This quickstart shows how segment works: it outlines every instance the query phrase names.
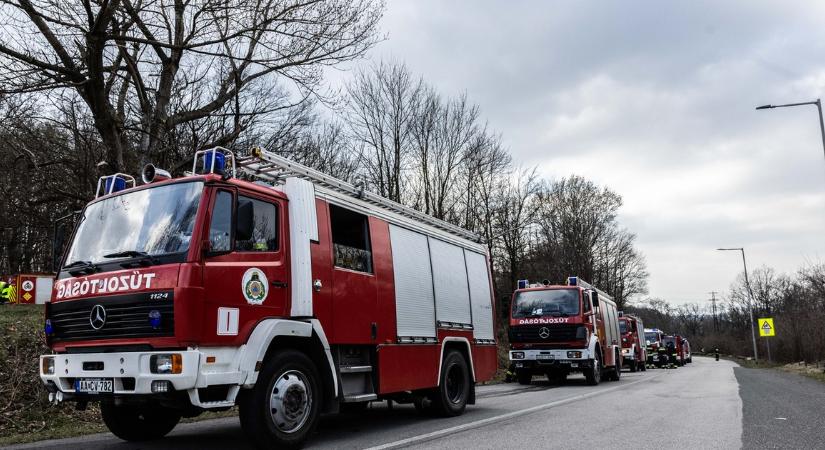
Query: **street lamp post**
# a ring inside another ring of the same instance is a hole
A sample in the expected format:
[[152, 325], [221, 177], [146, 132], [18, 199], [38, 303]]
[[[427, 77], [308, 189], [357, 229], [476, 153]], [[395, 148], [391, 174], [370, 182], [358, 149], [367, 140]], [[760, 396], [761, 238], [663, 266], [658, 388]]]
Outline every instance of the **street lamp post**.
[[752, 299], [752, 293], [749, 281], [744, 248], [718, 248], [719, 251], [740, 251], [742, 256], [744, 269], [744, 273], [748, 298], [748, 308], [751, 328], [754, 359], [757, 364], [758, 362], [758, 357], [757, 346], [755, 336], [755, 329], [753, 316]]
[[756, 110], [773, 109], [777, 108], [798, 106], [809, 105], [814, 105], [818, 108], [820, 128], [823, 146], [823, 152], [825, 152], [825, 123], [823, 120], [822, 108], [820, 98], [815, 101], [805, 102], [787, 104], [779, 105], [764, 105], [756, 107]]

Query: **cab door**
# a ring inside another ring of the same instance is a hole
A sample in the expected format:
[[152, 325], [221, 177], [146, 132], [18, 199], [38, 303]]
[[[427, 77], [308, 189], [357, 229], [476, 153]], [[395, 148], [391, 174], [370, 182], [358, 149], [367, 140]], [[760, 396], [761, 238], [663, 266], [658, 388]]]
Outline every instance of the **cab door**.
[[215, 188], [210, 208], [207, 249], [204, 253], [204, 327], [202, 334], [205, 340], [215, 344], [237, 344], [245, 341], [255, 324], [263, 318], [285, 316], [288, 307], [289, 285], [288, 255], [285, 234], [286, 209], [284, 200], [229, 188]]

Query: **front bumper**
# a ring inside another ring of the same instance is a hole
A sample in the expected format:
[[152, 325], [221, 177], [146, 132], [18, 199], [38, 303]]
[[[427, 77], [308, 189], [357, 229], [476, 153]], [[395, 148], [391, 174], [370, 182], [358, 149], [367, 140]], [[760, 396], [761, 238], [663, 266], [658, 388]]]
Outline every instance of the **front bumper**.
[[[246, 377], [246, 373], [239, 371], [235, 363], [236, 349], [226, 348], [210, 348], [212, 349], [129, 352], [42, 355], [40, 359], [40, 377], [48, 391], [55, 393], [60, 392], [57, 398], [74, 399], [95, 399], [107, 396], [129, 396], [158, 395], [152, 391], [152, 382], [157, 381], [166, 381], [173, 387], [164, 394], [179, 392], [187, 394], [190, 403], [195, 406], [206, 408], [219, 408], [233, 405], [237, 394]], [[181, 354], [181, 371], [177, 374], [157, 374], [151, 372], [151, 358], [154, 354]], [[74, 382], [79, 378], [113, 379], [113, 392], [97, 394], [78, 393]], [[210, 398], [207, 402], [201, 400], [200, 389], [216, 385], [229, 386], [221, 399]], [[43, 373], [43, 358], [54, 358], [54, 372], [50, 374]], [[214, 362], [207, 362], [206, 355], [212, 357]]]
[[[64, 393], [76, 393], [75, 380], [81, 378], [96, 378], [113, 379], [114, 394], [152, 394], [151, 385], [153, 381], [165, 380], [170, 382], [176, 391], [185, 391], [195, 387], [199, 372], [201, 352], [194, 350], [184, 351], [136, 352], [72, 354], [44, 355], [40, 357], [40, 379], [49, 387], [53, 387]], [[150, 361], [152, 354], [180, 354], [182, 359], [182, 369], [180, 374], [151, 374]], [[54, 374], [43, 374], [43, 358], [54, 358]], [[104, 365], [102, 370], [84, 370], [84, 364], [100, 364]]]
[[[536, 349], [534, 350], [511, 350], [509, 354], [510, 360], [518, 368], [564, 367], [572, 369], [586, 368], [592, 366], [592, 356], [587, 349]], [[523, 354], [523, 358], [517, 357]]]

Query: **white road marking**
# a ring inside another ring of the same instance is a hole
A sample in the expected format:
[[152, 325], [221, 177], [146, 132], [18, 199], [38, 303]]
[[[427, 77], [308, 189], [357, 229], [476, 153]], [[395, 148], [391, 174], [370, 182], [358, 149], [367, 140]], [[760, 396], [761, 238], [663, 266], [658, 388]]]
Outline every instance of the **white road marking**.
[[663, 375], [658, 373], [657, 375], [645, 377], [635, 381], [613, 387], [578, 395], [564, 399], [492, 417], [475, 421], [436, 431], [368, 448], [365, 450], [385, 450], [398, 448], [425, 441], [431, 440], [448, 435], [484, 426], [496, 422], [505, 420], [558, 406], [580, 400], [592, 397], [628, 387], [645, 381], [649, 381]]

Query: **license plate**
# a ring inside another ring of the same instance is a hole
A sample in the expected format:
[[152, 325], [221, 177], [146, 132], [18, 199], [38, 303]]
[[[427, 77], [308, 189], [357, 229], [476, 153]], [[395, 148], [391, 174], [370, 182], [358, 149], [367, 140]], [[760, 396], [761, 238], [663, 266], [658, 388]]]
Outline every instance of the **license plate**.
[[549, 355], [539, 354], [538, 356], [537, 354], [537, 359], [546, 360], [553, 360], [554, 358], [554, 356], [553, 355]]
[[75, 390], [79, 393], [88, 393], [92, 394], [103, 393], [113, 393], [113, 379], [97, 379], [83, 378], [75, 381]]

